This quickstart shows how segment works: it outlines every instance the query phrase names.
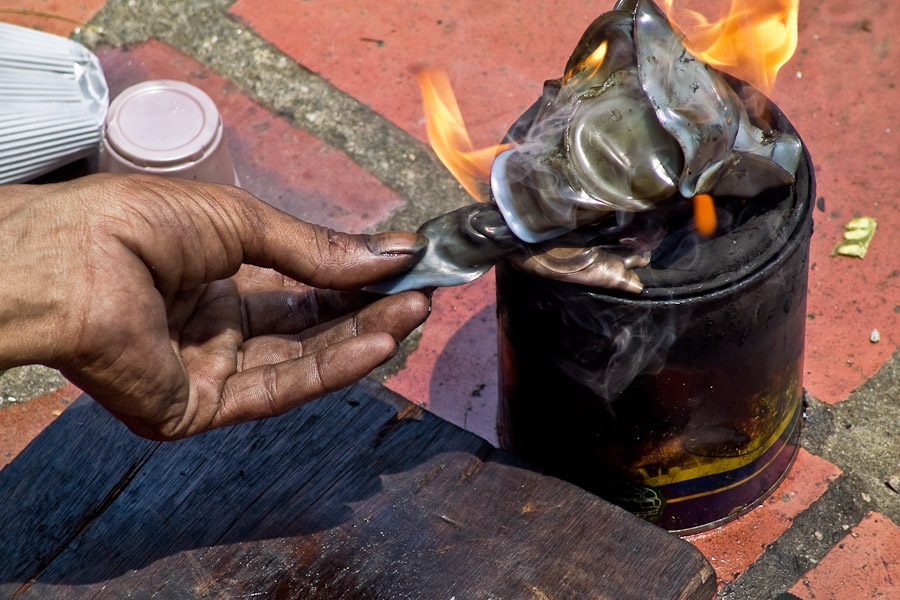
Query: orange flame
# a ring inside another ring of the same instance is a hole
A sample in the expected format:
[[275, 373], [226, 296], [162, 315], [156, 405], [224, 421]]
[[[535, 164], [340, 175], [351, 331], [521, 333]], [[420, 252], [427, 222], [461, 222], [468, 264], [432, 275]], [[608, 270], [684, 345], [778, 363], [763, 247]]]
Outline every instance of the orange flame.
[[[717, 21], [710, 21], [702, 13], [675, 5], [677, 0], [664, 0], [666, 13], [671, 23], [685, 34], [689, 50], [701, 60], [749, 83], [760, 90], [771, 92], [778, 72], [795, 53], [798, 41], [798, 18], [799, 0], [732, 0], [728, 15]], [[417, 75], [425, 109], [427, 137], [433, 149], [442, 162], [472, 197], [483, 202], [489, 200], [488, 181], [493, 157], [512, 145], [507, 144], [474, 149], [446, 73], [435, 69], [423, 69]], [[707, 238], [715, 232], [716, 220], [714, 201], [710, 195], [700, 194], [693, 199], [695, 224], [699, 233]], [[574, 77], [592, 77], [602, 65], [608, 46], [604, 41], [586, 58], [564, 76], [564, 81]]]
[[593, 77], [598, 71], [605, 57], [607, 49], [607, 42], [603, 41], [591, 54], [565, 74], [563, 81], [567, 81], [575, 75], [581, 76], [581, 73], [585, 73], [584, 77], [585, 79]]
[[481, 202], [486, 202], [489, 198], [487, 186], [492, 162], [496, 154], [508, 148], [509, 144], [491, 146], [476, 150], [471, 142], [447, 75], [442, 71], [435, 69], [424, 69], [415, 75], [422, 94], [426, 118], [426, 133], [431, 146], [441, 161], [472, 197]]
[[715, 232], [717, 225], [717, 220], [713, 198], [709, 195], [705, 194], [699, 194], [693, 198], [694, 210], [694, 222], [698, 232], [704, 237], [709, 237]]
[[686, 35], [690, 52], [705, 62], [745, 81], [765, 92], [771, 92], [778, 72], [794, 54], [798, 41], [797, 29], [799, 0], [732, 0], [729, 14], [718, 21], [709, 21], [702, 13], [684, 8], [675, 8], [675, 0], [665, 0], [666, 12], [671, 23]]

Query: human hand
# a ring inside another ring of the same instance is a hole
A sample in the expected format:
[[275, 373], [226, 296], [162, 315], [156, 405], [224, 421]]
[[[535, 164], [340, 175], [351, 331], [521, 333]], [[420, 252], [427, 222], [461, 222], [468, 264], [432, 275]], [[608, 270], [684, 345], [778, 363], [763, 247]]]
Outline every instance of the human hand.
[[150, 177], [95, 175], [64, 184], [0, 187], [0, 350], [0, 369], [37, 362], [56, 368], [139, 435], [154, 439], [177, 439], [225, 425], [272, 416], [354, 382], [393, 355], [399, 341], [427, 317], [431, 304], [424, 294], [413, 291], [378, 299], [354, 290], [412, 266], [426, 240], [412, 233], [385, 233], [368, 236], [342, 234], [302, 222], [267, 205], [238, 188]]

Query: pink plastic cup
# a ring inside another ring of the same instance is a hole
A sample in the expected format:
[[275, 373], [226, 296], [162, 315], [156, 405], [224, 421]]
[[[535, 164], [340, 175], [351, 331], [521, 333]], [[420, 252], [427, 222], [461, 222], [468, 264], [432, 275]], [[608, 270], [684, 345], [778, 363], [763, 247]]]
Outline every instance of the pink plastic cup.
[[158, 80], [140, 83], [125, 90], [111, 103], [106, 120], [106, 126], [100, 158], [100, 170], [114, 173], [140, 173], [234, 185], [239, 185], [227, 144], [223, 137], [223, 123], [217, 108], [211, 98], [199, 88], [183, 82], [170, 80]]

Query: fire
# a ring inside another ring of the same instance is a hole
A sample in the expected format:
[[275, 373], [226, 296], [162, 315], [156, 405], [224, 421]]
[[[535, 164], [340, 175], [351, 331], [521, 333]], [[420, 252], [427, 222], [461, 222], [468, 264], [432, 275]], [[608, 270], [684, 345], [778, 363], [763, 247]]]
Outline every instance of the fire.
[[586, 79], [591, 78], [596, 74], [603, 62], [606, 55], [607, 47], [607, 42], [603, 41], [591, 54], [565, 74], [564, 81], [567, 81], [576, 75]]
[[685, 34], [691, 52], [707, 63], [745, 81], [765, 92], [771, 92], [778, 72], [794, 54], [798, 41], [797, 29], [799, 0], [732, 0], [728, 15], [717, 21], [709, 21], [702, 13], [684, 8], [675, 8], [675, 0], [665, 0], [666, 13], [671, 23]]
[[[670, 22], [686, 36], [686, 45], [693, 54], [705, 62], [747, 82], [766, 93], [773, 91], [776, 75], [793, 55], [798, 45], [798, 18], [799, 0], [732, 0], [728, 15], [717, 21], [711, 21], [699, 12], [675, 6], [675, 0], [665, 0], [665, 10]], [[711, 236], [717, 226], [713, 199], [707, 195], [699, 195], [693, 199], [695, 224], [699, 233], [705, 237]]]
[[694, 222], [698, 232], [704, 237], [709, 237], [715, 232], [717, 224], [717, 220], [714, 203], [712, 196], [705, 194], [699, 194], [693, 198], [694, 212]]
[[[688, 49], [701, 60], [744, 81], [765, 92], [771, 92], [778, 72], [795, 53], [798, 42], [798, 14], [799, 0], [732, 0], [728, 15], [717, 21], [711, 21], [700, 12], [676, 5], [677, 0], [663, 0], [666, 14], [672, 25], [684, 33]], [[427, 137], [437, 156], [471, 196], [482, 203], [490, 200], [488, 182], [493, 158], [511, 145], [498, 145], [477, 149], [472, 145], [447, 75], [443, 71], [427, 68], [416, 74], [425, 108]], [[695, 224], [700, 235], [708, 237], [716, 231], [716, 218], [713, 198], [704, 194], [693, 198]], [[597, 73], [605, 58], [608, 46], [604, 40], [588, 57], [564, 75], [564, 81], [577, 77], [591, 78]]]
[[[425, 68], [418, 72], [416, 77], [422, 95], [426, 121], [427, 138], [437, 156], [471, 196], [481, 202], [489, 201], [488, 181], [492, 162], [496, 155], [512, 145], [508, 144], [495, 145], [475, 150], [471, 142], [447, 74], [439, 69]], [[607, 43], [603, 42], [575, 68], [565, 75], [565, 80], [575, 75], [589, 79], [596, 73], [605, 58]]]
[[437, 69], [423, 69], [416, 76], [422, 95], [426, 118], [426, 129], [428, 140], [438, 157], [469, 194], [478, 201], [485, 202], [489, 200], [487, 182], [489, 178], [491, 165], [496, 154], [506, 149], [510, 145], [496, 145], [476, 150], [471, 142], [447, 74]]

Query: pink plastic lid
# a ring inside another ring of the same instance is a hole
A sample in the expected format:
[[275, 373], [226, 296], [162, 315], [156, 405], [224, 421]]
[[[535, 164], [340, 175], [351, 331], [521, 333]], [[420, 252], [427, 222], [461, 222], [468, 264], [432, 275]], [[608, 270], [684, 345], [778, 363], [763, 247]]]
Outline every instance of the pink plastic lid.
[[164, 168], [197, 161], [216, 146], [221, 138], [221, 117], [212, 99], [200, 89], [187, 83], [170, 80], [158, 80], [145, 82], [128, 88], [113, 101], [107, 117], [106, 140], [111, 148], [123, 158], [139, 167]]

